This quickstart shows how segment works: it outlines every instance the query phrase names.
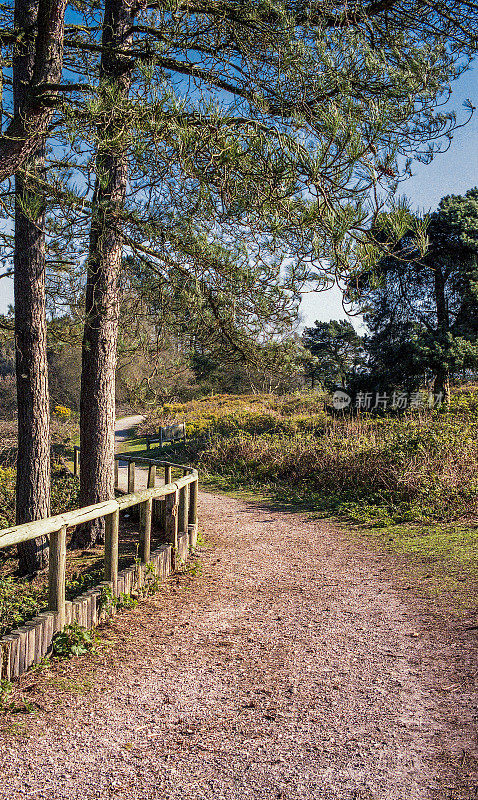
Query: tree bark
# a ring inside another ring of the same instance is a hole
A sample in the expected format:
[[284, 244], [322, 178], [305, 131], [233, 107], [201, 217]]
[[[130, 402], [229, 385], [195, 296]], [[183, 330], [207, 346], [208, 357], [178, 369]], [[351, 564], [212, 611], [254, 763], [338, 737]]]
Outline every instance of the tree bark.
[[[30, 185], [28, 175], [26, 171], [15, 176], [15, 237], [14, 272], [16, 377], [18, 413], [18, 447], [16, 485], [16, 520], [19, 524], [47, 517], [50, 512], [50, 451], [49, 406], [45, 304], [45, 213], [42, 198], [37, 196]], [[16, 27], [29, 32], [22, 41], [22, 50], [16, 55], [13, 65], [14, 104], [16, 110], [21, 109], [34, 66], [37, 2], [29, 0], [17, 0], [15, 11]], [[45, 536], [18, 545], [20, 574], [30, 574], [46, 567], [48, 563], [48, 542]], [[44, 148], [43, 144], [25, 166], [25, 170], [37, 173], [44, 163]]]
[[[58, 94], [56, 90], [47, 88], [47, 84], [54, 85], [59, 83], [62, 74], [64, 31], [64, 17], [67, 0], [15, 0], [15, 29], [21, 33], [23, 42], [28, 41], [29, 57], [29, 71], [22, 89], [20, 103], [14, 103], [14, 115], [3, 135], [0, 136], [0, 182], [14, 174], [24, 166], [42, 144], [53, 114], [53, 110]], [[34, 41], [28, 23], [29, 19], [33, 21], [35, 33]]]
[[[97, 154], [97, 172], [103, 179], [96, 181], [90, 237], [83, 342], [80, 411], [80, 501], [83, 506], [109, 499], [114, 496], [115, 377], [119, 306], [118, 297], [118, 277], [121, 263], [123, 242], [119, 215], [125, 199], [127, 179], [127, 155], [118, 142], [118, 132], [122, 126], [121, 112], [119, 107], [110, 109], [108, 124], [99, 132], [100, 143]], [[103, 49], [100, 80], [105, 87], [105, 103], [110, 102], [112, 85], [117, 102], [127, 97], [131, 82], [131, 62], [121, 52], [127, 50], [132, 38], [131, 29], [135, 14], [131, 0], [106, 0], [102, 36]], [[97, 520], [82, 526], [76, 530], [71, 542], [71, 547], [89, 547], [104, 538], [104, 520]]]

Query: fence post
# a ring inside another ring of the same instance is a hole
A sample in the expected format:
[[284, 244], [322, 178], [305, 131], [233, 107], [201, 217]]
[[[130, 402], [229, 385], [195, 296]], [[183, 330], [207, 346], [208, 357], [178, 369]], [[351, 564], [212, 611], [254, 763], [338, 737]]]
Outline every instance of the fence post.
[[115, 458], [114, 461], [114, 490], [118, 489], [119, 485], [119, 459]]
[[155, 487], [156, 475], [156, 466], [154, 465], [150, 465], [148, 471], [148, 475], [147, 488], [153, 488]]
[[190, 484], [189, 501], [189, 525], [197, 525], [197, 513], [198, 491], [198, 478], [196, 475], [196, 479]]
[[[162, 509], [162, 518], [161, 522], [162, 528], [166, 535], [167, 528], [166, 523], [166, 497], [164, 502], [161, 507]], [[164, 481], [165, 485], [171, 483], [171, 467], [166, 464], [164, 471], [165, 476]]]
[[140, 540], [142, 560], [144, 564], [150, 562], [151, 537], [152, 507], [153, 500], [148, 498], [142, 505], [142, 512], [141, 516], [142, 520]]
[[179, 510], [178, 515], [179, 517], [178, 521], [179, 533], [188, 533], [188, 486], [183, 486], [179, 491]]
[[73, 463], [74, 469], [74, 476], [77, 477], [79, 476], [79, 448], [78, 446], [74, 446], [74, 465]]
[[118, 569], [119, 524], [119, 508], [105, 517], [105, 581], [111, 582], [113, 595], [116, 597]]
[[165, 528], [166, 540], [172, 545], [172, 567], [175, 568], [176, 564], [176, 556], [178, 548], [178, 497], [179, 493], [177, 488], [165, 497]]
[[54, 619], [55, 631], [61, 631], [65, 624], [65, 582], [66, 560], [66, 526], [62, 526], [59, 530], [50, 534], [49, 553], [49, 596], [48, 609], [55, 615]]
[[128, 461], [128, 494], [134, 493], [135, 485], [135, 461]]

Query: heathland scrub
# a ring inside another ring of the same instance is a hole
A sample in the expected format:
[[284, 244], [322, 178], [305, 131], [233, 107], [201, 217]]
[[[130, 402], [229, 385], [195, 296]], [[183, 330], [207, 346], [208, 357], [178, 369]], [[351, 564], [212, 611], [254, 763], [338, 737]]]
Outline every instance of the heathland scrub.
[[[125, 443], [122, 448], [146, 455], [145, 435], [155, 433], [159, 424], [172, 420], [187, 421], [188, 445], [168, 445], [161, 453], [172, 460], [192, 463], [199, 468], [202, 486], [252, 499], [256, 497], [307, 510], [317, 517], [334, 518], [348, 534], [393, 555], [403, 566], [409, 582], [431, 595], [447, 594], [456, 609], [470, 609], [475, 606], [478, 583], [478, 539], [477, 534], [478, 476], [478, 391], [473, 388], [455, 393], [449, 410], [374, 417], [362, 414], [359, 418], [329, 416], [327, 399], [314, 394], [246, 396], [221, 395], [183, 403], [169, 403], [151, 412], [137, 430], [137, 438]], [[161, 457], [159, 448], [147, 452], [152, 457]]]

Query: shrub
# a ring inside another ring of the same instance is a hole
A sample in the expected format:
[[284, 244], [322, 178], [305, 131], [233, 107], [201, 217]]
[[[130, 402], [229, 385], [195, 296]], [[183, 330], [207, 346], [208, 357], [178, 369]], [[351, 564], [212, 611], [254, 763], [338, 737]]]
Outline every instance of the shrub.
[[70, 418], [72, 413], [71, 409], [65, 406], [61, 405], [56, 405], [54, 408], [54, 414], [60, 419], [64, 419], [66, 420]]
[[55, 634], [52, 641], [53, 654], [62, 658], [68, 658], [81, 655], [93, 650], [95, 642], [95, 634], [74, 622], [66, 626], [62, 631]]
[[233, 396], [220, 395], [187, 402], [164, 405], [151, 414], [144, 427], [153, 426], [167, 417], [186, 420], [188, 437], [187, 458], [212, 474], [219, 475], [236, 486], [266, 486], [286, 492], [290, 488], [305, 498], [314, 498], [314, 503], [349, 509], [357, 504], [368, 505], [375, 516], [379, 509], [399, 520], [450, 519], [478, 513], [478, 390], [471, 389], [454, 393], [449, 409], [436, 411], [416, 410], [400, 415], [341, 417], [327, 416], [323, 397], [313, 393], [296, 394], [283, 397], [268, 395]]

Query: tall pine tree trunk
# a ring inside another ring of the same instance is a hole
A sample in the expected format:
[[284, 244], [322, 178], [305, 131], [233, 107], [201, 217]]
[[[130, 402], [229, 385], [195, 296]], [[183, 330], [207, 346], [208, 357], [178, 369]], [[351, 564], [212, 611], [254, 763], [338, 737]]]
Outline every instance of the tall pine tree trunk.
[[[131, 28], [134, 17], [132, 0], [106, 0], [102, 40], [103, 48], [100, 79], [105, 88], [105, 103], [115, 102], [116, 107], [109, 108], [109, 122], [100, 133], [100, 143], [97, 155], [97, 172], [102, 178], [96, 182], [90, 240], [86, 294], [85, 323], [83, 339], [80, 414], [80, 500], [82, 505], [93, 504], [114, 497], [115, 374], [119, 307], [118, 296], [118, 278], [122, 256], [121, 210], [125, 200], [127, 177], [127, 155], [121, 144], [121, 136], [117, 135], [123, 124], [120, 106], [121, 101], [127, 98], [131, 81], [131, 62], [117, 51], [126, 50], [131, 40]], [[89, 547], [102, 540], [105, 522], [98, 520], [76, 529], [72, 542], [72, 547]]]
[[[18, 412], [18, 446], [16, 488], [16, 519], [18, 524], [44, 518], [50, 514], [50, 443], [48, 378], [46, 348], [45, 291], [45, 239], [44, 232], [45, 214], [42, 199], [34, 191], [26, 171], [40, 171], [44, 163], [44, 147], [25, 165], [25, 171], [16, 175], [14, 279], [16, 373]], [[30, 31], [19, 46], [20, 51], [14, 59], [13, 72], [15, 110], [18, 110], [24, 99], [26, 86], [32, 75], [35, 47], [35, 36], [37, 17], [37, 3], [26, 0], [17, 0], [15, 8], [15, 28]], [[48, 565], [48, 542], [45, 536], [18, 545], [19, 569], [22, 574], [34, 573]]]

